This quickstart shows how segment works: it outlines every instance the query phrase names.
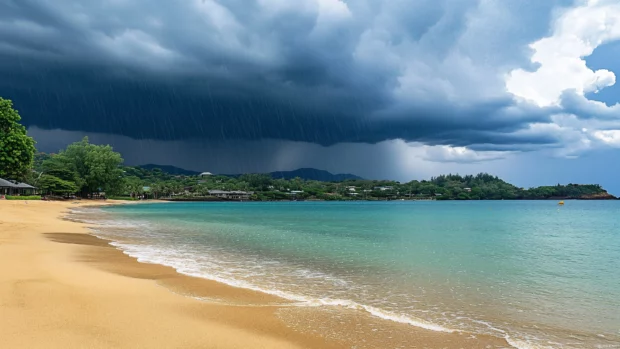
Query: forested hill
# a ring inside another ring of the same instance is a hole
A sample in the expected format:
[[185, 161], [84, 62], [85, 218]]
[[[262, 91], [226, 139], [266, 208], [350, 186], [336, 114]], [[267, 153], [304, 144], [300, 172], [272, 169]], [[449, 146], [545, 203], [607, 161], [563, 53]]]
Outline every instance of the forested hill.
[[140, 178], [144, 183], [161, 183], [165, 192], [166, 182], [168, 186], [181, 185], [188, 189], [189, 194], [205, 192], [209, 189], [254, 191], [254, 200], [282, 200], [291, 198], [291, 192], [295, 192], [295, 199], [344, 200], [386, 200], [409, 199], [462, 200], [500, 200], [583, 199], [616, 199], [599, 185], [582, 185], [574, 184], [538, 187], [527, 189], [517, 187], [493, 175], [483, 174], [462, 176], [458, 175], [443, 175], [426, 180], [406, 182], [354, 179], [326, 182], [297, 178], [289, 179], [275, 178], [267, 174], [248, 174], [231, 177], [225, 176], [191, 177], [170, 175], [157, 169], [149, 171], [141, 168], [127, 168], [126, 174]]
[[[361, 177], [351, 174], [333, 174], [327, 171], [311, 168], [300, 168], [300, 169], [289, 171], [278, 171], [267, 173], [265, 173], [275, 179], [286, 179], [288, 180], [296, 178], [300, 178], [306, 180], [314, 180], [326, 182], [337, 182], [346, 180], [361, 179]], [[200, 172], [188, 170], [170, 165], [160, 165], [149, 164], [137, 166], [147, 170], [151, 170], [158, 168], [163, 172], [174, 175], [181, 175], [190, 176], [199, 175]], [[243, 174], [241, 174], [227, 174], [223, 176], [239, 178]]]
[[[430, 178], [432, 179], [424, 184], [424, 181], [412, 186], [418, 188], [428, 186], [432, 187], [436, 193], [441, 195], [443, 199], [481, 199], [485, 200], [512, 199], [617, 199], [609, 194], [599, 184], [573, 184], [550, 186], [543, 186], [526, 189], [517, 187], [498, 178], [498, 177], [483, 173], [474, 176], [446, 175]], [[423, 189], [424, 192], [430, 189]]]
[[[290, 180], [296, 178], [300, 178], [304, 180], [312, 180], [324, 182], [340, 182], [348, 180], [361, 180], [364, 178], [351, 174], [333, 174], [327, 171], [311, 168], [300, 168], [300, 169], [289, 171], [277, 171], [268, 173], [266, 174], [275, 179], [281, 179]], [[226, 175], [230, 177], [238, 177], [242, 176], [240, 173], [236, 175]]]
[[296, 170], [290, 171], [278, 171], [270, 173], [271, 177], [275, 178], [288, 179], [293, 179], [297, 177], [304, 179], [321, 181], [328, 182], [337, 182], [349, 180], [361, 180], [364, 178], [351, 174], [333, 174], [329, 172], [324, 170], [320, 170], [312, 168], [301, 168]]
[[200, 172], [188, 170], [181, 168], [169, 165], [168, 165], [167, 165], [145, 164], [147, 165], [141, 165], [138, 167], [148, 170], [152, 170], [157, 168], [161, 170], [163, 172], [174, 175], [178, 175], [193, 176], [198, 175], [201, 173]]
[[[381, 180], [348, 179], [340, 181], [305, 180], [297, 177], [291, 179], [275, 178], [269, 174], [246, 174], [232, 177], [220, 175], [188, 175], [167, 173], [164, 169], [121, 166], [121, 155], [113, 152], [110, 147], [90, 145], [87, 139], [72, 145], [60, 154], [54, 155], [39, 153], [35, 157], [33, 174], [39, 173], [30, 182], [45, 192], [62, 193], [87, 192], [99, 187], [111, 195], [130, 196], [145, 194], [153, 197], [198, 198], [208, 197], [213, 190], [252, 192], [250, 200], [417, 200], [509, 200], [576, 199], [616, 199], [597, 184], [573, 184], [539, 187], [526, 189], [517, 187], [495, 176], [483, 173], [476, 175], [442, 175], [426, 180], [415, 180], [405, 183]], [[109, 168], [109, 173], [96, 172], [104, 165]], [[86, 157], [79, 155], [85, 152], [92, 152], [94, 156]], [[103, 162], [109, 158], [115, 161]]]

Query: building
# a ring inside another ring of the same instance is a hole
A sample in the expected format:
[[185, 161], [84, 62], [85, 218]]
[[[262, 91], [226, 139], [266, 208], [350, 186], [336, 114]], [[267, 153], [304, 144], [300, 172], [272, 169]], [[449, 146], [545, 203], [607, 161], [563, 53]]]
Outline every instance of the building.
[[217, 197], [221, 199], [228, 200], [249, 200], [251, 196], [255, 192], [235, 191], [212, 190], [208, 190], [209, 195]]
[[379, 187], [374, 187], [374, 190], [384, 191], [391, 190], [394, 188], [391, 186], [381, 186]]
[[36, 194], [37, 191], [35, 187], [25, 183], [18, 183], [17, 186], [18, 195], [32, 195]]
[[14, 182], [0, 178], [0, 195], [16, 195], [14, 196], [23, 195], [33, 195], [37, 192], [36, 188], [32, 186], [25, 183], [20, 183]]
[[302, 190], [294, 190], [287, 192], [284, 194], [289, 195], [294, 198], [297, 198], [297, 195], [302, 194], [305, 192]]
[[16, 186], [15, 184], [9, 181], [0, 178], [0, 195], [11, 195]]
[[203, 172], [198, 176], [203, 177], [208, 177], [213, 175], [212, 173], [208, 172]]
[[467, 192], [471, 192], [471, 188], [465, 188], [463, 189]]

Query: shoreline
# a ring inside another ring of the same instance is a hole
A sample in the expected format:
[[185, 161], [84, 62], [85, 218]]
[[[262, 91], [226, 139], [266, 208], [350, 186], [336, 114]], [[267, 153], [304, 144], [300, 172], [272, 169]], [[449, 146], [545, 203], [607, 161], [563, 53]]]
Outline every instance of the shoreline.
[[[111, 348], [303, 348], [339, 348], [343, 347], [316, 336], [312, 336], [292, 331], [273, 315], [273, 307], [236, 306], [233, 310], [227, 305], [199, 301], [185, 295], [192, 292], [206, 291], [213, 295], [232, 298], [247, 303], [267, 303], [275, 300], [257, 293], [234, 289], [211, 281], [192, 278], [177, 273], [171, 268], [158, 265], [140, 263], [104, 241], [88, 233], [87, 225], [62, 219], [68, 210], [86, 205], [52, 202], [0, 201], [0, 335], [5, 346], [13, 348]], [[104, 203], [88, 203], [88, 206], [102, 206]], [[108, 201], [105, 205], [122, 204]], [[163, 282], [169, 283], [168, 287], [161, 287]]]
[[357, 199], [341, 200], [308, 199], [290, 200], [231, 200], [204, 198], [183, 198], [165, 199], [151, 200], [146, 202], [207, 202], [216, 203], [239, 202], [388, 202], [395, 201], [418, 202], [483, 202], [506, 201], [556, 201], [560, 200], [571, 201], [613, 201], [620, 200], [620, 197], [599, 197], [589, 198], [585, 197], [579, 198], [564, 197], [532, 199], [486, 199], [474, 200], [470, 199], [466, 200], [450, 199], [408, 199], [402, 198], [383, 200]]
[[[1, 276], [2, 284], [23, 284], [30, 274], [55, 275], [51, 279], [38, 276], [46, 282], [59, 281], [72, 286], [52, 298], [52, 302], [58, 302], [58, 308], [75, 308], [73, 297], [67, 297], [86, 288], [90, 291], [80, 296], [89, 308], [106, 309], [92, 319], [79, 309], [61, 315], [70, 324], [73, 318], [87, 319], [86, 323], [57, 330], [80, 333], [73, 338], [75, 346], [67, 345], [64, 340], [51, 345], [49, 337], [39, 335], [28, 326], [22, 327], [11, 322], [14, 317], [35, 317], [43, 328], [57, 322], [46, 320], [49, 309], [35, 307], [28, 315], [17, 310], [6, 312], [19, 297], [0, 285], [0, 297], [9, 301], [0, 303], [0, 335], [16, 345], [27, 342], [32, 347], [37, 338], [47, 347], [110, 347], [96, 334], [101, 330], [117, 340], [115, 347], [159, 347], [240, 348], [244, 347], [285, 348], [349, 348], [356, 344], [354, 338], [339, 338], [338, 331], [332, 336], [292, 327], [289, 322], [312, 323], [323, 316], [319, 309], [292, 306], [293, 302], [270, 294], [231, 286], [211, 280], [184, 275], [169, 267], [157, 264], [142, 263], [89, 232], [88, 225], [66, 219], [67, 210], [75, 208], [130, 204], [135, 202], [101, 202], [77, 203], [0, 201], [0, 211], [14, 214], [9, 220], [0, 212], [0, 251], [8, 247], [4, 241], [7, 234], [15, 237], [34, 259], [42, 258], [51, 263], [32, 265], [30, 269]], [[412, 341], [410, 348], [450, 348], [511, 347], [506, 341], [495, 337], [471, 339], [462, 333], [442, 333], [394, 322], [385, 326], [402, 341]], [[345, 335], [356, 323], [374, 323], [358, 312], [343, 310], [350, 322], [337, 329]], [[6, 256], [3, 251], [0, 255], [0, 264], [5, 266], [23, 262], [25, 256], [16, 255]], [[40, 302], [34, 293], [23, 299], [23, 305]], [[155, 332], [169, 336], [154, 335], [157, 340], [147, 338]], [[118, 325], [129, 323], [136, 329]], [[47, 294], [41, 298], [51, 301]], [[378, 341], [382, 335], [373, 335]], [[122, 303], [123, 311], [117, 311]], [[156, 325], [152, 318], [160, 320]], [[290, 319], [285, 323], [282, 317]], [[84, 331], [76, 331], [75, 326]]]

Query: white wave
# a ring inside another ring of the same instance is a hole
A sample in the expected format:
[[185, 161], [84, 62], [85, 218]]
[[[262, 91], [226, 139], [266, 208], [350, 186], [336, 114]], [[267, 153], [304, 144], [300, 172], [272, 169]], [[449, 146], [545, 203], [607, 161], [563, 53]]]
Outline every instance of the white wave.
[[[464, 322], [458, 323], [452, 320], [454, 314], [440, 312], [444, 307], [440, 306], [412, 311], [415, 315], [426, 312], [436, 315], [438, 324], [415, 316], [402, 314], [398, 311], [410, 313], [409, 309], [398, 308], [398, 304], [381, 306], [376, 304], [386, 304], [390, 299], [356, 301], [340, 298], [349, 298], [349, 289], [364, 284], [341, 279], [333, 275], [315, 270], [306, 269], [307, 264], [291, 264], [286, 262], [263, 260], [262, 256], [236, 255], [222, 254], [214, 247], [193, 246], [191, 240], [175, 238], [175, 226], [165, 226], [166, 221], [150, 222], [126, 219], [114, 219], [108, 214], [89, 216], [96, 210], [80, 208], [69, 213], [86, 223], [98, 226], [92, 229], [93, 235], [106, 239], [117, 241], [110, 244], [142, 263], [160, 264], [171, 267], [181, 274], [211, 280], [234, 287], [247, 289], [276, 296], [293, 302], [289, 306], [310, 307], [340, 307], [365, 312], [377, 318], [439, 332], [463, 332], [489, 335], [504, 338], [510, 346], [519, 349], [554, 349], [566, 347], [540, 338], [523, 333], [516, 327], [506, 330], [495, 327], [493, 323], [473, 319], [467, 316], [456, 318]], [[148, 243], [177, 243], [176, 248], [169, 246], [161, 247], [118, 242], [126, 237], [135, 237]], [[313, 291], [300, 287], [307, 284], [316, 286], [314, 296], [304, 295]], [[317, 298], [324, 295], [323, 284], [333, 291], [328, 292], [332, 298]], [[128, 235], [124, 228], [135, 230], [135, 234]], [[298, 286], [301, 289], [291, 292], [283, 291]], [[214, 299], [194, 297], [203, 301], [214, 301]], [[199, 226], [190, 232], [196, 234], [200, 231]], [[288, 280], [292, 280], [290, 288], [286, 284]], [[547, 338], [546, 333], [539, 336]], [[261, 285], [254, 284], [259, 280]]]
[[509, 335], [505, 335], [505, 340], [513, 347], [517, 349], [557, 349], [562, 347], [557, 347], [546, 346], [541, 344], [535, 343], [530, 342], [532, 341], [518, 339], [510, 337]]
[[449, 329], [427, 321], [420, 319], [416, 319], [409, 316], [394, 313], [375, 307], [357, 303], [357, 302], [346, 300], [323, 298], [324, 299], [313, 300], [309, 300], [309, 304], [331, 306], [341, 306], [346, 308], [366, 311], [372, 315], [383, 319], [414, 326], [438, 332], [446, 332], [448, 333], [457, 332], [457, 330]]
[[414, 318], [404, 315], [391, 312], [375, 307], [358, 303], [350, 300], [323, 298], [318, 299], [280, 290], [261, 287], [246, 281], [207, 272], [187, 263], [187, 256], [182, 257], [178, 257], [178, 253], [174, 251], [167, 251], [142, 245], [131, 245], [114, 242], [110, 244], [117, 247], [125, 253], [143, 263], [147, 263], [165, 265], [173, 268], [178, 272], [185, 275], [212, 280], [234, 287], [247, 289], [272, 295], [295, 302], [297, 306], [338, 306], [354, 310], [359, 310], [364, 311], [376, 317], [425, 329], [434, 331], [451, 333], [457, 331], [420, 319]]

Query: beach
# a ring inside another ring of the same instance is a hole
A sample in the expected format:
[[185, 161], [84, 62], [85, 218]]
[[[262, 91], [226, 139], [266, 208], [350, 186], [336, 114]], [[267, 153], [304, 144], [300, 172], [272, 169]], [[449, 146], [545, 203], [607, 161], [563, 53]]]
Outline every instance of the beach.
[[[63, 219], [69, 210], [94, 203], [45, 202], [41, 201], [4, 201], [0, 202], [0, 335], [6, 348], [333, 348], [355, 348], [355, 343], [306, 331], [296, 330], [276, 315], [277, 311], [292, 309], [286, 316], [298, 323], [317, 317], [306, 309], [295, 310], [290, 301], [263, 293], [229, 286], [208, 280], [181, 275], [171, 268], [153, 264], [140, 263], [100, 239], [88, 234], [87, 225]], [[395, 336], [406, 336], [408, 348], [453, 348], [508, 347], [501, 339], [480, 337], [474, 340], [461, 334], [435, 332], [395, 323]], [[367, 347], [383, 347], [380, 343], [373, 344], [372, 339], [382, 340], [381, 335], [369, 335]], [[341, 330], [347, 332], [347, 326], [355, 327], [368, 320], [362, 319], [354, 324], [343, 324]]]
[[224, 286], [204, 280], [186, 280], [169, 268], [138, 263], [100, 240], [89, 235], [83, 225], [61, 219], [66, 210], [79, 205], [69, 203], [33, 201], [0, 201], [0, 337], [5, 348], [263, 348], [336, 348], [322, 339], [298, 334], [288, 329], [272, 316], [273, 310], [268, 307], [237, 307], [230, 309], [176, 294], [163, 287], [158, 287], [156, 280], [165, 279], [180, 288], [195, 287], [218, 296], [261, 304], [277, 301], [274, 297]]

